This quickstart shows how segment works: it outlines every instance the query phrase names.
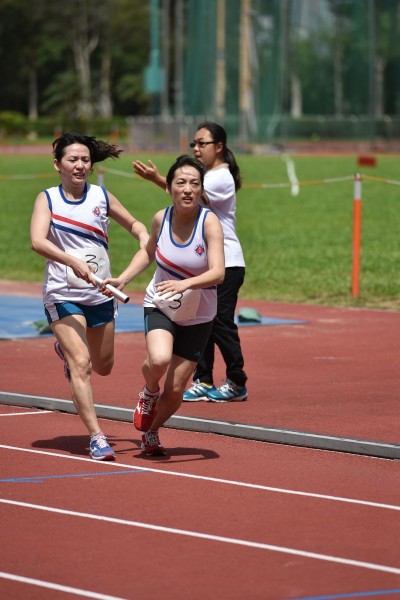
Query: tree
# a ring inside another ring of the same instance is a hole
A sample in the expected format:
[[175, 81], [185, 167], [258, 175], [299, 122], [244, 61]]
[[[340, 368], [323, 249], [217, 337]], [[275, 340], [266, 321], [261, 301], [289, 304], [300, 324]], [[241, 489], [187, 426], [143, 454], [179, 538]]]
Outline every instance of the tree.
[[330, 9], [333, 15], [334, 19], [333, 52], [334, 97], [334, 112], [337, 117], [343, 116], [344, 112], [344, 73], [343, 75], [344, 65], [345, 50], [350, 13], [350, 4], [348, 0], [329, 0]]
[[142, 75], [148, 58], [148, 4], [140, 0], [71, 0], [67, 2], [42, 0], [0, 0], [0, 75], [2, 83], [2, 93], [0, 99], [0, 110], [15, 110], [29, 115], [34, 121], [40, 113], [51, 114], [62, 120], [68, 117], [86, 120], [96, 116], [111, 118], [115, 107], [119, 115], [145, 111], [150, 98], [143, 91]]
[[[0, 0], [0, 36], [1, 40], [0, 51], [1, 76], [3, 93], [8, 91], [15, 100], [8, 108], [18, 109], [22, 112], [27, 112], [30, 120], [35, 120], [38, 115], [38, 72], [42, 59], [42, 55], [40, 50], [42, 43], [42, 28], [45, 12], [45, 0], [38, 0], [33, 4], [28, 0]], [[18, 94], [16, 87], [20, 85], [21, 80], [26, 83]]]

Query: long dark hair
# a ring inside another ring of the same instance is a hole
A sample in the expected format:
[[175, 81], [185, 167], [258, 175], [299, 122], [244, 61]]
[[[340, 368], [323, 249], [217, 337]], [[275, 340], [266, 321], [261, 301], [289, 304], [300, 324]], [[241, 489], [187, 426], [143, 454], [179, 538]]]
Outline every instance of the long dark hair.
[[227, 146], [227, 135], [225, 129], [217, 123], [207, 121], [199, 124], [197, 127], [197, 131], [204, 128], [208, 130], [211, 135], [214, 142], [219, 142], [223, 144], [223, 159], [228, 165], [235, 183], [235, 190], [238, 191], [241, 186], [241, 179], [240, 170], [233, 153]]
[[66, 147], [75, 143], [81, 144], [87, 147], [89, 151], [92, 165], [108, 158], [119, 158], [120, 153], [124, 150], [118, 149], [116, 145], [110, 144], [104, 141], [96, 139], [96, 137], [92, 136], [83, 135], [77, 132], [72, 131], [64, 133], [52, 143], [54, 157], [59, 161], [61, 161]]

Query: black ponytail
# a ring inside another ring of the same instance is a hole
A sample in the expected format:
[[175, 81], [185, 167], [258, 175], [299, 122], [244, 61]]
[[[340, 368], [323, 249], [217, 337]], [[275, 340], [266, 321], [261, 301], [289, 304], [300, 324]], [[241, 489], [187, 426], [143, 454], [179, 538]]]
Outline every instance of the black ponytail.
[[235, 190], [238, 191], [241, 186], [241, 179], [240, 170], [233, 153], [227, 146], [227, 135], [225, 129], [217, 123], [207, 121], [202, 123], [197, 126], [197, 130], [202, 129], [207, 129], [210, 133], [214, 142], [218, 142], [223, 144], [223, 160], [227, 163], [235, 184]]

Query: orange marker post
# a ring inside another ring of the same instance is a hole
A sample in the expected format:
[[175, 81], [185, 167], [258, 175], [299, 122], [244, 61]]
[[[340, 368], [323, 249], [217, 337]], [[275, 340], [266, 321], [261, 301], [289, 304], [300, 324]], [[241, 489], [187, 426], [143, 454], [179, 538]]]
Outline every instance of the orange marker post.
[[361, 228], [361, 183], [362, 179], [360, 174], [356, 174], [354, 180], [353, 214], [353, 255], [352, 278], [352, 293], [353, 297], [358, 297], [359, 293], [360, 265]]

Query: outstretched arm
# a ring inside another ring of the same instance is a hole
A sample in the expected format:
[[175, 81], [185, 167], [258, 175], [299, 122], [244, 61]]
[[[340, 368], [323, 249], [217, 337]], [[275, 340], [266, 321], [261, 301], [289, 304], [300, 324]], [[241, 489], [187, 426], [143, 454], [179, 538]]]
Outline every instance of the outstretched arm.
[[129, 232], [134, 237], [140, 242], [140, 248], [145, 248], [149, 235], [144, 224], [133, 217], [133, 216], [117, 199], [114, 195], [108, 192], [109, 202], [109, 216], [112, 218]]
[[157, 239], [165, 210], [157, 212], [153, 219], [151, 233], [146, 245], [138, 250], [125, 270], [117, 278], [105, 278], [101, 287], [102, 292], [106, 295], [111, 296], [105, 287], [108, 283], [120, 290], [123, 290], [128, 283], [147, 268], [154, 260], [157, 242]]
[[153, 182], [164, 190], [166, 189], [166, 178], [160, 174], [156, 165], [149, 159], [148, 162], [149, 166], [142, 162], [138, 160], [132, 163], [134, 170], [139, 176], [146, 180]]

